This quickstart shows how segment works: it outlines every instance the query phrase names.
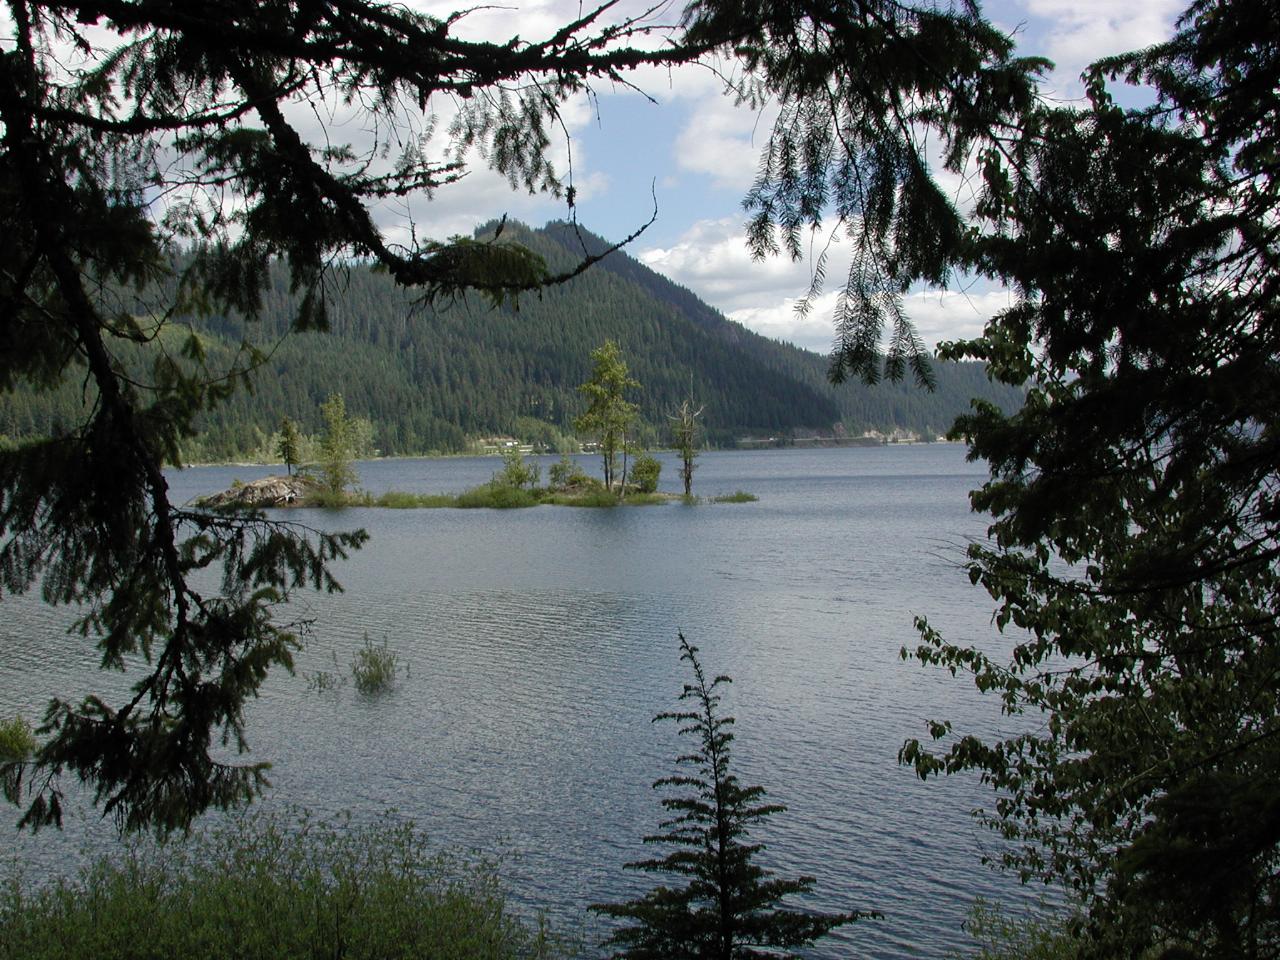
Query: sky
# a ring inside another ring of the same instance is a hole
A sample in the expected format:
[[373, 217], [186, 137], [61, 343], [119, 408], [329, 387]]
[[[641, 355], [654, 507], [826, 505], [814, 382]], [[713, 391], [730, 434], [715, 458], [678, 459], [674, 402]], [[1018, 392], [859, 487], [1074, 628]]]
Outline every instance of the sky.
[[[636, 90], [601, 85], [562, 107], [563, 129], [549, 151], [562, 180], [571, 177], [577, 195], [576, 218], [585, 228], [616, 242], [657, 216], [653, 224], [627, 248], [632, 256], [689, 289], [733, 319], [766, 336], [825, 353], [833, 342], [832, 312], [843, 267], [838, 247], [829, 264], [827, 291], [804, 317], [797, 314], [794, 303], [810, 288], [811, 258], [753, 261], [746, 247], [742, 201], [754, 178], [758, 156], [770, 130], [772, 113], [735, 106], [716, 71], [692, 64], [678, 69], [651, 69], [627, 75]], [[1047, 56], [1057, 65], [1044, 86], [1045, 95], [1069, 101], [1081, 97], [1080, 71], [1096, 58], [1149, 45], [1170, 35], [1185, 0], [991, 0], [983, 6], [987, 17], [1018, 40], [1018, 54]], [[437, 239], [471, 234], [477, 225], [504, 216], [536, 226], [571, 215], [565, 200], [515, 190], [474, 155], [466, 177], [408, 205], [389, 204], [374, 213], [388, 239], [408, 243], [415, 236]], [[915, 290], [906, 297], [906, 308], [925, 344], [980, 335], [985, 319], [1011, 302], [1008, 293], [983, 282], [962, 282], [947, 290]], [[452, 29], [469, 38], [505, 42], [517, 35], [528, 42], [548, 37], [588, 9], [581, 0], [498, 0], [473, 7]], [[289, 105], [290, 116], [311, 143], [371, 144], [375, 135], [366, 118], [338, 103], [308, 102]], [[615, 16], [637, 15], [655, 3], [658, 23], [677, 21], [683, 0], [616, 0]], [[458, 0], [405, 0], [411, 7], [444, 19], [467, 6]], [[405, 140], [427, 131], [423, 115], [406, 113], [391, 139]], [[437, 134], [447, 129], [452, 103], [436, 101]], [[88, 29], [101, 50], [111, 49], [118, 38], [97, 27]], [[826, 232], [813, 238], [811, 249], [820, 251], [829, 240]], [[1, 10], [2, 37], [11, 26]]]
[[[562, 175], [571, 156], [579, 223], [612, 241], [624, 238], [657, 212], [657, 220], [628, 249], [633, 256], [692, 291], [733, 319], [762, 334], [820, 352], [829, 351], [833, 337], [831, 315], [838, 284], [831, 284], [806, 316], [798, 316], [793, 306], [809, 287], [812, 262], [776, 258], [755, 263], [745, 247], [742, 199], [752, 183], [761, 146], [769, 134], [771, 115], [739, 107], [723, 94], [724, 84], [711, 70], [693, 66], [673, 71], [650, 71], [633, 77], [648, 98], [631, 91], [596, 88], [594, 100], [584, 98], [567, 106], [564, 121], [571, 139], [552, 148]], [[983, 5], [987, 17], [1018, 39], [1019, 53], [1047, 56], [1057, 64], [1046, 85], [1047, 95], [1068, 100], [1081, 97], [1080, 71], [1097, 57], [1150, 45], [1167, 37], [1184, 5], [1180, 0], [1001, 0]], [[501, 178], [478, 166], [459, 184], [438, 192], [428, 209], [413, 212], [419, 228], [437, 237], [470, 232], [475, 224], [504, 215], [536, 226], [570, 214], [563, 200], [511, 191]], [[914, 290], [907, 298], [907, 309], [926, 345], [980, 334], [985, 318], [1010, 302], [1007, 292], [977, 282], [944, 291]], [[476, 38], [539, 37], [578, 15], [581, 6], [572, 0], [534, 0], [511, 6], [478, 8], [459, 29]], [[431, 14], [448, 15], [455, 3], [415, 3]], [[836, 255], [828, 276], [842, 276]], [[825, 233], [813, 239], [815, 251], [827, 242]]]

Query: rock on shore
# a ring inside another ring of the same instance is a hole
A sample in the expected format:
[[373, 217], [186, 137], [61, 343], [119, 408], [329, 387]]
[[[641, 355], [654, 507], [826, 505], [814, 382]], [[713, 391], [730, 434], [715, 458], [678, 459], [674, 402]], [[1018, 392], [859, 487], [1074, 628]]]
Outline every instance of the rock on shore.
[[270, 476], [242, 484], [238, 483], [228, 490], [199, 499], [197, 505], [208, 508], [263, 508], [291, 506], [304, 499], [314, 492], [315, 480], [301, 476]]

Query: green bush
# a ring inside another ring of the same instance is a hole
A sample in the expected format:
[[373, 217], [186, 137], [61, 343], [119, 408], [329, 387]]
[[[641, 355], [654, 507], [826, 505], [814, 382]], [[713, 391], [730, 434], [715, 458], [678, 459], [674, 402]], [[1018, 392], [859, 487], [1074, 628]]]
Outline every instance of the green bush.
[[490, 483], [459, 494], [456, 499], [456, 506], [462, 508], [485, 508], [506, 509], [536, 506], [539, 502], [537, 496], [531, 491], [515, 487]]
[[389, 647], [385, 638], [381, 644], [374, 644], [366, 633], [362, 647], [358, 648], [353, 656], [351, 671], [356, 688], [361, 693], [370, 695], [382, 692], [394, 685], [398, 664], [398, 656]]
[[639, 493], [654, 493], [657, 489], [662, 463], [648, 453], [642, 453], [636, 456], [631, 469], [631, 479]]
[[348, 819], [330, 823], [259, 815], [238, 819], [186, 839], [134, 842], [122, 856], [98, 860], [75, 876], [37, 885], [12, 872], [0, 882], [0, 960], [95, 960], [99, 958], [198, 957], [207, 960], [312, 960], [319, 957], [375, 960], [394, 956], [406, 960], [506, 960], [565, 956], [546, 935], [511, 915], [493, 863], [469, 864], [428, 848], [424, 835], [411, 824], [354, 825]]
[[574, 461], [567, 455], [562, 455], [561, 460], [549, 467], [549, 478], [551, 489], [561, 491], [579, 489], [595, 486], [603, 490], [603, 484], [598, 480], [588, 475], [578, 463]]
[[38, 746], [30, 724], [20, 716], [15, 716], [12, 720], [0, 722], [0, 762], [19, 762], [29, 759], [34, 753]]
[[1035, 913], [1024, 916], [1011, 916], [998, 906], [979, 899], [973, 906], [965, 929], [979, 945], [978, 953], [964, 953], [973, 960], [1074, 960], [1083, 954], [1084, 943], [1071, 932], [1070, 918], [1054, 914], [1043, 907]]
[[510, 448], [503, 455], [504, 467], [493, 475], [492, 485], [496, 487], [508, 487], [522, 490], [536, 487], [540, 478], [540, 466], [535, 463], [526, 463], [519, 448]]

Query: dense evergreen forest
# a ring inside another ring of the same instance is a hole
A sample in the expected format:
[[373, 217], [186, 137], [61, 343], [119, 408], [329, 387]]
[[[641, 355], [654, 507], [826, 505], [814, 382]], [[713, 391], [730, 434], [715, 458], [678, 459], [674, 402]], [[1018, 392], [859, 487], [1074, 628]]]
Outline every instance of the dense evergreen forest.
[[[690, 392], [705, 409], [703, 423], [710, 443], [731, 446], [744, 438], [791, 437], [902, 429], [929, 436], [944, 432], [975, 396], [1009, 409], [1017, 407], [1018, 393], [990, 383], [979, 363], [936, 364], [937, 389], [930, 393], [912, 384], [828, 384], [826, 358], [752, 333], [620, 250], [571, 281], [496, 308], [478, 297], [428, 305], [393, 284], [390, 279], [358, 263], [335, 270], [327, 289], [329, 332], [289, 333], [297, 302], [284, 267], [275, 268], [260, 317], [192, 316], [171, 319], [150, 345], [119, 344], [116, 356], [140, 383], [146, 383], [155, 350], [176, 356], [191, 327], [199, 333], [210, 370], [224, 370], [249, 342], [265, 355], [251, 377], [252, 391], [236, 391], [219, 406], [201, 416], [199, 433], [183, 446], [184, 460], [240, 459], [270, 448], [268, 438], [286, 415], [308, 432], [319, 431], [319, 405], [330, 392], [342, 392], [350, 414], [372, 421], [374, 446], [384, 454], [464, 451], [476, 437], [503, 433], [553, 448], [572, 432], [571, 422], [584, 406], [576, 388], [590, 375], [590, 351], [607, 339], [615, 340], [640, 388], [635, 397], [645, 424], [641, 438], [652, 446], [667, 443], [668, 416]], [[12, 441], [75, 430], [93, 399], [92, 390], [72, 378], [53, 391], [18, 390], [0, 393], [0, 438]], [[537, 230], [506, 223], [501, 240], [516, 239], [542, 256], [553, 271], [565, 270], [608, 245], [602, 239], [561, 222]], [[173, 290], [157, 290], [137, 295], [133, 308], [146, 326], [150, 302], [172, 302]]]

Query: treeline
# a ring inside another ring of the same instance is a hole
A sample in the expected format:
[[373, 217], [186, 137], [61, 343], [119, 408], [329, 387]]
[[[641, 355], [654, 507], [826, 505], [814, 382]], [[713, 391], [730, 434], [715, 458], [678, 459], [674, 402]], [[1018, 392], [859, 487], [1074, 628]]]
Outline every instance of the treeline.
[[[185, 460], [235, 459], [262, 449], [285, 415], [297, 420], [304, 433], [319, 432], [319, 406], [334, 389], [342, 392], [352, 415], [373, 421], [375, 447], [387, 454], [463, 451], [474, 437], [505, 433], [554, 448], [569, 433], [584, 404], [576, 389], [590, 374], [590, 351], [608, 339], [616, 341], [640, 387], [635, 399], [647, 421], [640, 427], [650, 443], [665, 441], [666, 418], [691, 392], [704, 407], [705, 433], [712, 444], [731, 445], [738, 437], [829, 433], [839, 424], [852, 433], [900, 428], [930, 435], [943, 432], [977, 395], [1010, 409], [1019, 402], [1016, 393], [991, 386], [979, 364], [937, 364], [938, 389], [931, 394], [910, 384], [828, 385], [825, 358], [751, 333], [624, 253], [615, 254], [568, 283], [494, 309], [478, 297], [429, 306], [361, 264], [339, 268], [327, 282], [329, 332], [289, 333], [298, 302], [283, 267], [276, 268], [259, 317], [251, 322], [235, 316], [177, 317], [154, 343], [143, 346], [121, 343], [116, 356], [144, 384], [152, 350], [176, 352], [189, 327], [199, 333], [211, 371], [230, 367], [247, 340], [264, 354], [251, 377], [252, 392], [240, 390], [199, 418], [199, 433], [184, 445]], [[75, 430], [94, 396], [86, 383], [67, 379], [54, 391], [17, 390], [0, 394], [0, 436], [14, 440]], [[555, 223], [537, 231], [507, 223], [502, 240], [516, 239], [542, 255], [553, 271], [568, 269], [582, 257], [582, 243], [570, 226]], [[157, 290], [136, 295], [132, 309], [141, 318], [174, 291]], [[605, 246], [604, 240], [583, 232], [589, 252]]]

